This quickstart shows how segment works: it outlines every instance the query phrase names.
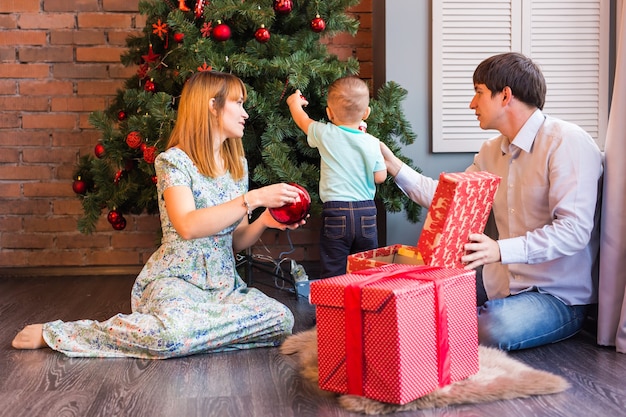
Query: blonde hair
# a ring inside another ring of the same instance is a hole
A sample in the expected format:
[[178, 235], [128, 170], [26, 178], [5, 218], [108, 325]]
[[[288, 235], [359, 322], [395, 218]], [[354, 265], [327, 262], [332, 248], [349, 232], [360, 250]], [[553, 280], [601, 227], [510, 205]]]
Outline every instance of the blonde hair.
[[369, 105], [369, 89], [366, 83], [361, 79], [355, 76], [346, 76], [336, 80], [329, 86], [327, 104], [338, 118], [344, 122], [349, 123], [357, 123], [361, 120]]
[[[186, 82], [181, 95], [176, 122], [168, 141], [167, 149], [177, 146], [183, 150], [194, 163], [201, 174], [216, 178], [220, 173], [215, 163], [213, 148], [217, 135], [222, 129], [222, 113], [227, 100], [238, 100], [247, 98], [246, 88], [241, 79], [231, 74], [211, 71], [201, 71], [192, 75]], [[221, 152], [225, 169], [229, 171], [233, 179], [241, 179], [244, 175], [244, 152], [241, 138], [227, 138], [222, 145]], [[215, 116], [210, 110], [210, 100], [214, 99]]]

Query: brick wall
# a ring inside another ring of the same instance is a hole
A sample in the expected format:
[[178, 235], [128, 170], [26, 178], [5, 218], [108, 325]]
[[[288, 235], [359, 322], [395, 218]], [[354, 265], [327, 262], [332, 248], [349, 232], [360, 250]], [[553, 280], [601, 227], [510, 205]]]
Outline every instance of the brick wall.
[[[136, 68], [126, 68], [118, 61], [125, 48], [125, 38], [131, 34], [139, 34], [146, 21], [137, 11], [138, 0], [0, 0], [0, 268], [17, 267], [142, 265], [154, 250], [158, 236], [159, 216], [128, 215], [126, 230], [113, 231], [103, 215], [93, 235], [83, 235], [77, 231], [76, 222], [83, 210], [71, 187], [73, 171], [79, 156], [92, 153], [100, 134], [87, 121], [92, 111], [106, 108], [126, 78], [135, 73]], [[372, 79], [372, 0], [364, 0], [351, 11], [360, 19], [361, 28], [356, 37], [341, 35], [327, 41], [331, 51], [341, 57], [356, 56], [361, 62], [361, 77]], [[299, 260], [319, 260], [318, 241], [319, 219], [312, 219], [307, 227], [289, 234], [295, 250], [288, 256]], [[275, 256], [290, 249], [287, 233], [268, 231], [262, 238], [263, 245], [255, 246], [254, 252]]]

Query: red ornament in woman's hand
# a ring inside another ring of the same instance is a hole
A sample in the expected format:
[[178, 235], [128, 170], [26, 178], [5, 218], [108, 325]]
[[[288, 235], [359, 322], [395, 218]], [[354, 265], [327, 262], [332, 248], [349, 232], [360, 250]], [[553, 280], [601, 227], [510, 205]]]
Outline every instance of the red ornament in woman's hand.
[[295, 202], [278, 208], [270, 208], [269, 211], [273, 218], [278, 222], [284, 224], [293, 224], [305, 219], [309, 212], [311, 205], [311, 199], [306, 189], [299, 185], [294, 183], [289, 184], [298, 188], [299, 192]]

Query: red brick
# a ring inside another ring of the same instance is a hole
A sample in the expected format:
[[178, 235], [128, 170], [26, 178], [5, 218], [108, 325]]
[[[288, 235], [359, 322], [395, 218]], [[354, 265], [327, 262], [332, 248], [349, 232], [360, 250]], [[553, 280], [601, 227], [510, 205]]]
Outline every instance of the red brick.
[[78, 233], [58, 236], [56, 240], [56, 247], [60, 249], [72, 249], [93, 248], [102, 249], [110, 246], [110, 237], [106, 235], [85, 235]]
[[44, 111], [48, 110], [48, 99], [44, 97], [14, 97], [0, 96], [0, 110], [5, 111], [5, 110], [24, 111]]
[[124, 81], [120, 80], [116, 81], [112, 80], [105, 80], [101, 81], [81, 81], [77, 82], [77, 95], [95, 95], [99, 96], [108, 95], [115, 96], [118, 89], [122, 89], [124, 86]]
[[139, 254], [135, 251], [121, 251], [116, 250], [112, 251], [94, 251], [89, 253], [89, 259], [92, 265], [137, 265], [142, 263]]
[[16, 113], [1, 113], [0, 111], [0, 129], [3, 129], [16, 128], [20, 127], [20, 122], [19, 115]]
[[[19, 157], [20, 153], [19, 149], [15, 148], [9, 148], [4, 147], [0, 148], [0, 163], [15, 163], [19, 162]], [[5, 194], [0, 192], [0, 196], [2, 196]]]
[[103, 0], [103, 9], [106, 11], [131, 11], [138, 12], [138, 6], [139, 0]]
[[74, 51], [72, 47], [52, 47], [48, 46], [48, 47], [35, 48], [31, 47], [18, 48], [19, 62], [72, 62], [74, 58]]
[[52, 132], [52, 146], [59, 146], [63, 147], [70, 146], [88, 146], [92, 153], [93, 148], [101, 136], [101, 132], [94, 130], [87, 130], [85, 131], [71, 131], [73, 132], [62, 131]]
[[23, 230], [22, 223], [22, 216], [0, 216], [0, 229], [3, 233], [7, 234], [10, 232], [17, 232]]
[[17, 82], [14, 80], [0, 80], [0, 95], [13, 95], [17, 93]]
[[87, 13], [78, 14], [78, 27], [82, 29], [85, 28], [130, 28], [132, 24], [132, 16], [129, 14], [103, 13]]
[[133, 31], [125, 30], [123, 31], [108, 31], [107, 34], [108, 43], [111, 45], [122, 46], [126, 46], [126, 41], [129, 36], [142, 36], [142, 31], [138, 30]]
[[5, 30], [0, 32], [0, 45], [46, 45], [46, 31], [26, 30]]
[[25, 197], [31, 198], [35, 198], [64, 197], [62, 196], [70, 197], [75, 195], [71, 187], [71, 184], [67, 182], [61, 182], [56, 181], [52, 182], [46, 182], [24, 183], [23, 186], [23, 192]]
[[48, 78], [50, 66], [46, 64], [17, 64], [3, 63], [0, 67], [0, 78], [32, 78], [39, 79]]
[[[16, 183], [12, 183], [0, 182], [0, 195], [3, 199], [16, 198], [21, 197], [21, 188], [20, 184]], [[5, 155], [0, 155], [0, 162], [1, 162]], [[9, 153], [3, 149], [2, 153]], [[7, 231], [3, 229], [0, 229], [4, 232]]]
[[53, 68], [53, 75], [55, 79], [103, 79], [108, 78], [107, 66], [100, 64], [70, 64], [63, 63], [59, 64], [55, 64]]
[[121, 234], [117, 233], [113, 234], [111, 238], [111, 244], [114, 248], [118, 249], [131, 248], [150, 248], [154, 250], [158, 247], [155, 243], [155, 234], [151, 233], [135, 233], [137, 232], [130, 233], [126, 232]]
[[[24, 267], [29, 266], [27, 263], [27, 255], [33, 251], [17, 250], [2, 250], [0, 253], [0, 266], [5, 267]], [[55, 265], [53, 263], [48, 265]]]
[[67, 215], [82, 216], [83, 212], [82, 205], [79, 199], [75, 196], [71, 199], [55, 199], [53, 202], [53, 214], [58, 215]]
[[4, 180], [29, 180], [48, 179], [52, 178], [52, 167], [36, 166], [18, 166], [2, 165], [0, 168], [0, 177]]
[[45, 0], [44, 6], [44, 10], [48, 12], [92, 12], [99, 11], [98, 0], [74, 0], [70, 1], [66, 0]]
[[120, 56], [128, 50], [126, 48], [104, 47], [78, 47], [76, 50], [76, 62], [120, 62]]
[[68, 81], [41, 81], [37, 80], [33, 81], [29, 80], [21, 80], [19, 83], [20, 94], [24, 96], [48, 96], [46, 97], [61, 95], [69, 95], [73, 93], [73, 83]]
[[[16, 29], [17, 27], [17, 23], [16, 21], [17, 15], [13, 14], [12, 15], [4, 14], [5, 15], [0, 15], [0, 27], [4, 30], [12, 29]], [[1, 8], [3, 6], [0, 6], [0, 10]]]
[[125, 80], [136, 74], [139, 66], [134, 65], [127, 67], [121, 64], [113, 65], [113, 64], [109, 66], [109, 76], [114, 79], [123, 79]]
[[16, 233], [9, 235], [3, 234], [0, 240], [0, 245], [3, 249], [7, 248], [8, 249], [41, 249], [48, 248], [53, 246], [53, 236], [37, 233]]
[[98, 97], [53, 97], [51, 101], [51, 111], [56, 112], [80, 112], [85, 111], [90, 112], [104, 109], [105, 105], [104, 98]]
[[76, 153], [73, 149], [61, 148], [25, 148], [22, 152], [22, 159], [25, 164], [40, 163], [52, 163], [57, 164], [63, 162], [72, 162], [76, 160]]
[[22, 13], [18, 19], [18, 24], [21, 29], [33, 29], [35, 28], [40, 29], [63, 28], [74, 28], [76, 23], [75, 15], [67, 13], [44, 13], [46, 14], [38, 13]]
[[16, 49], [13, 47], [0, 47], [0, 62], [7, 62], [16, 61]]
[[40, 10], [40, 5], [39, 7], [40, 0], [2, 0], [0, 3], [0, 13], [11, 13], [32, 12], [36, 12]]
[[33, 200], [5, 200], [2, 205], [3, 214], [22, 215], [42, 215], [49, 214], [51, 205], [50, 200], [40, 200], [37, 199]]
[[42, 131], [37, 132], [27, 131], [12, 131], [0, 130], [0, 146], [50, 146], [50, 133]]
[[29, 252], [25, 254], [27, 265], [32, 267], [53, 265], [58, 266], [79, 266], [85, 264], [85, 251], [57, 250], [44, 250], [42, 251]]
[[33, 232], [42, 233], [47, 232], [52, 235], [54, 235], [59, 232], [75, 232], [77, 221], [74, 217], [66, 216], [43, 217], [41, 216], [32, 216], [24, 218], [24, 229]]
[[30, 113], [22, 115], [23, 128], [28, 129], [71, 129], [76, 127], [77, 121], [77, 117], [73, 115], [63, 114], [39, 113]]
[[62, 30], [57, 31], [51, 31], [50, 36], [50, 45], [96, 45], [105, 44], [106, 40], [105, 33], [101, 30]]

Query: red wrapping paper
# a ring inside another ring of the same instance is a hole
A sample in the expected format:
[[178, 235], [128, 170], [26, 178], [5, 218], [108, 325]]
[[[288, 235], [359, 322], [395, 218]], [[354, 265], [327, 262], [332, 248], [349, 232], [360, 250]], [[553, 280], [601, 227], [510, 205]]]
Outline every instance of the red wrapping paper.
[[478, 348], [475, 306], [475, 275], [473, 271], [440, 268], [388, 265], [383, 267], [318, 281], [311, 284], [311, 302], [317, 305], [317, 314], [320, 388], [327, 390], [364, 396], [380, 401], [403, 404], [428, 393], [439, 387], [467, 377], [478, 371]]

